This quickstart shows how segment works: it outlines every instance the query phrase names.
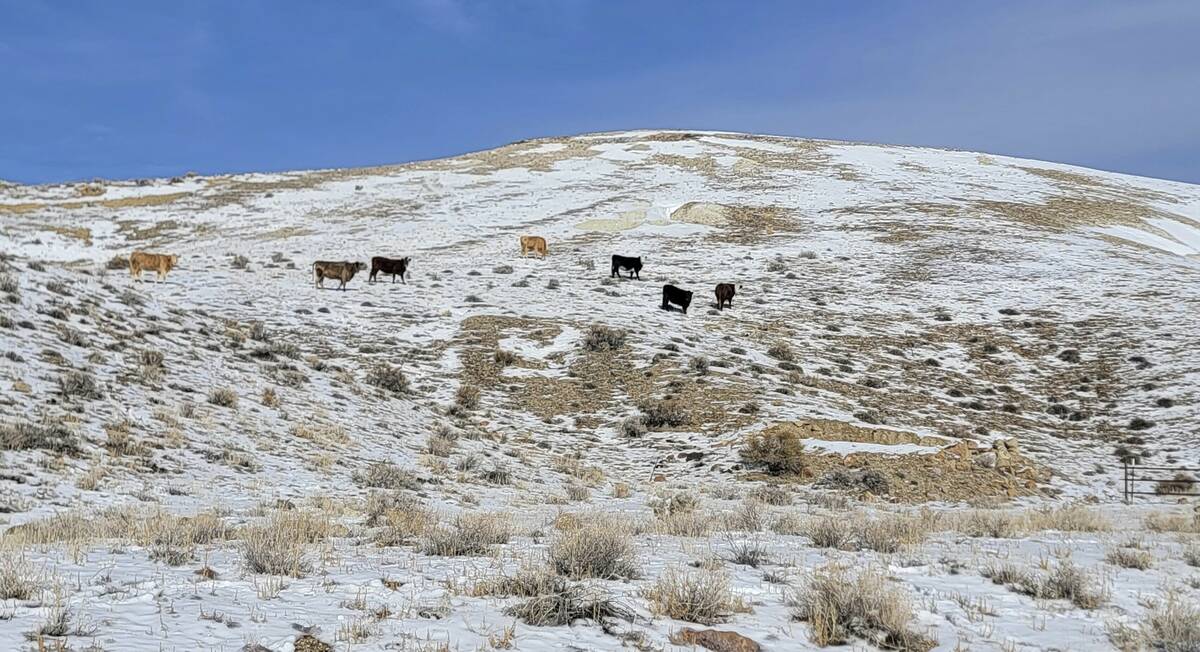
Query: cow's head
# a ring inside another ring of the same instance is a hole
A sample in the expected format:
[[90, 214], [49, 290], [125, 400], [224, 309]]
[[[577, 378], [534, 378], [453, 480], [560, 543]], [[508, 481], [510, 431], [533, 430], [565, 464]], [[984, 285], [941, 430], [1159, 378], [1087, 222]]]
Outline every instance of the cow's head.
[[353, 262], [353, 269], [356, 271], [361, 271], [367, 268], [366, 263], [359, 261]]

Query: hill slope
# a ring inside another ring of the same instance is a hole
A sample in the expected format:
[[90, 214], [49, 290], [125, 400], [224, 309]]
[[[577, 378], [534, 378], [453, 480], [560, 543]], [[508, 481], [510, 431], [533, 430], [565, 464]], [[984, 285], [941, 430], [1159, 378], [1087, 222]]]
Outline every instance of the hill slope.
[[[562, 504], [586, 500], [639, 519], [673, 491], [707, 487], [717, 507], [767, 477], [738, 453], [748, 434], [795, 433], [806, 448], [805, 472], [782, 483], [786, 490], [844, 493], [903, 504], [1117, 495], [1122, 457], [1197, 467], [1199, 358], [1194, 351], [1200, 288], [1200, 187], [975, 153], [717, 133], [646, 131], [541, 139], [443, 160], [376, 168], [29, 187], [0, 186], [0, 248], [7, 254], [0, 373], [6, 411], [3, 494], [10, 524], [32, 523], [64, 509], [160, 509], [186, 515], [221, 506], [226, 521], [254, 525], [265, 506], [321, 503], [329, 520], [369, 528], [354, 518], [371, 490], [395, 490], [449, 515], [476, 508], [522, 514], [522, 527], [543, 528]], [[409, 283], [368, 284], [365, 271], [343, 292], [313, 288], [312, 260], [368, 260], [372, 255], [413, 256]], [[177, 253], [181, 261], [164, 284], [134, 283], [114, 259], [136, 249]], [[642, 280], [609, 278], [608, 257], [614, 253], [643, 256]], [[696, 292], [688, 314], [658, 309], [664, 282]], [[610, 349], [582, 345], [595, 324], [621, 331], [625, 341]], [[527, 233], [548, 238], [548, 258], [518, 258], [517, 239]], [[733, 308], [717, 311], [712, 289], [719, 281], [739, 284]], [[278, 618], [260, 627], [273, 650], [293, 636]], [[597, 629], [580, 638], [585, 649], [615, 645]], [[450, 627], [452, 641], [474, 647], [479, 636]], [[225, 645], [241, 634], [207, 632]], [[231, 569], [243, 562], [218, 545]], [[125, 635], [141, 640], [133, 615]], [[665, 629], [643, 634], [661, 646]], [[786, 533], [770, 546], [795, 547]], [[199, 636], [183, 625], [173, 635]]]

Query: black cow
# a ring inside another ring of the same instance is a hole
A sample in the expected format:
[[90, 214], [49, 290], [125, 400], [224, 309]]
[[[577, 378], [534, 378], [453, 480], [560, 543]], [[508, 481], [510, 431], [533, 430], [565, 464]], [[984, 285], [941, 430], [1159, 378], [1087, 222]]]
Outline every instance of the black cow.
[[718, 309], [722, 310], [726, 303], [732, 308], [732, 301], [736, 293], [736, 289], [734, 284], [726, 283], [719, 283], [715, 289], [715, 293], [718, 303]]
[[669, 304], [674, 304], [679, 306], [685, 315], [692, 300], [693, 292], [681, 289], [673, 285], [668, 284], [663, 286], [663, 292], [662, 309], [666, 310], [670, 310]]
[[411, 261], [411, 257], [405, 257], [396, 259], [377, 256], [371, 258], [371, 268], [369, 276], [369, 282], [375, 282], [377, 273], [381, 272], [392, 276], [392, 283], [394, 283], [396, 275], [400, 276], [402, 283], [406, 284], [405, 276], [408, 266]]
[[610, 278], [619, 276], [619, 270], [629, 270], [629, 278], [636, 278], [640, 281], [640, 270], [642, 267], [642, 262], [641, 257], [627, 257], [613, 254]]

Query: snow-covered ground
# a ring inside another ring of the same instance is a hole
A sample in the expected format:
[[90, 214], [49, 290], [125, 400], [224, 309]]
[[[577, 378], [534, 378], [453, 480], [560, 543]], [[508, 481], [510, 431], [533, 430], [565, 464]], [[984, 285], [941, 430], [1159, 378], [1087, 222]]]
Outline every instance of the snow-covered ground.
[[[1169, 591], [1196, 604], [1198, 572], [1182, 559], [1196, 532], [1142, 532], [1147, 510], [1189, 506], [1118, 507], [1123, 456], [1150, 464], [1199, 467], [1200, 187], [978, 153], [728, 134], [639, 131], [529, 141], [445, 160], [378, 168], [47, 186], [0, 186], [0, 250], [5, 253], [0, 367], [5, 427], [0, 504], [10, 527], [107, 509], [187, 515], [216, 511], [229, 528], [257, 524], [282, 505], [313, 511], [340, 529], [307, 546], [313, 570], [286, 580], [247, 569], [242, 534], [190, 543], [180, 564], [165, 564], [154, 537], [101, 535], [41, 546], [11, 534], [0, 540], [0, 588], [6, 564], [35, 579], [36, 594], [0, 600], [0, 649], [39, 649], [37, 631], [57, 606], [70, 609], [75, 626], [67, 640], [74, 650], [291, 649], [302, 629], [340, 649], [616, 649], [679, 649], [668, 638], [687, 623], [656, 615], [645, 592], [665, 573], [752, 539], [772, 560], [758, 568], [723, 561], [731, 588], [752, 607], [723, 624], [771, 650], [811, 649], [809, 625], [790, 618], [792, 594], [829, 560], [879, 567], [913, 597], [916, 624], [947, 649], [1104, 649], [1114, 622], [1135, 622]], [[639, 579], [595, 581], [636, 617], [619, 625], [534, 626], [502, 612], [515, 599], [473, 594], [469, 586], [545, 555], [560, 512], [613, 512], [633, 521]], [[898, 553], [813, 548], [811, 536], [768, 525], [795, 512], [823, 514], [847, 494], [869, 513], [922, 502], [959, 515], [968, 504], [1096, 502], [1115, 530], [1082, 534], [1038, 527], [1011, 539], [980, 538], [946, 525]], [[447, 524], [459, 513], [500, 512], [515, 525], [512, 539], [480, 555], [430, 556], [416, 543], [379, 546], [366, 497], [380, 491], [410, 494]], [[1018, 594], [979, 575], [990, 559], [1018, 559], [1032, 567], [1068, 553], [1109, 593], [1104, 606], [1087, 610]], [[810, 471], [800, 477], [770, 478], [743, 463], [739, 451], [746, 437], [787, 421], [804, 424]], [[374, 256], [413, 256], [409, 282], [369, 284], [364, 271], [343, 292], [313, 287], [313, 260], [367, 260]], [[677, 492], [695, 496], [722, 525], [690, 538], [663, 526], [649, 507]], [[179, 264], [163, 284], [135, 283], [109, 260], [135, 250], [179, 254]], [[829, 475], [841, 469], [877, 469], [892, 484], [888, 492], [830, 488]], [[1147, 571], [1116, 568], [1104, 556], [1137, 536], [1157, 560]], [[626, 437], [627, 419], [668, 406], [680, 412], [674, 423]], [[580, 345], [597, 323], [624, 332], [624, 345], [597, 353]], [[696, 292], [688, 314], [658, 309], [664, 282]], [[641, 280], [609, 278], [610, 255], [643, 256]], [[782, 487], [792, 505], [744, 504], [764, 482]], [[547, 258], [519, 258], [518, 238], [529, 233], [548, 239]], [[733, 308], [718, 312], [712, 288], [721, 281], [739, 285]], [[372, 382], [390, 368], [403, 373], [408, 387], [396, 393]], [[994, 469], [995, 446], [1019, 445], [1018, 464]], [[765, 512], [759, 527], [725, 523], [747, 508]], [[943, 444], [962, 441], [972, 450], [961, 466]], [[59, 425], [58, 434], [17, 437], [30, 426]], [[343, 636], [342, 627], [360, 621], [363, 637]]]

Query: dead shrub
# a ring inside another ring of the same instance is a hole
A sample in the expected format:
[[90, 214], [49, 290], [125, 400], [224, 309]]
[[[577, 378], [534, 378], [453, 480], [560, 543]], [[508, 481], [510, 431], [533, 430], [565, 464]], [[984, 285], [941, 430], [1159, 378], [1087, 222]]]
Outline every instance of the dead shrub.
[[1078, 504], [1073, 504], [1064, 506], [1041, 509], [1028, 513], [1028, 525], [1035, 530], [1055, 530], [1067, 532], [1105, 532], [1113, 530], [1113, 524], [1101, 511]]
[[955, 527], [964, 534], [971, 537], [1014, 538], [1022, 536], [1028, 532], [1028, 520], [1025, 514], [1016, 512], [997, 510], [972, 510], [964, 516], [960, 516]]
[[32, 578], [32, 574], [25, 563], [12, 557], [2, 557], [0, 561], [0, 600], [16, 600], [23, 601], [32, 599], [38, 593], [38, 585]]
[[105, 265], [106, 270], [129, 270], [129, 262], [126, 257], [119, 255], [115, 255], [109, 259]]
[[493, 360], [498, 366], [505, 367], [518, 363], [519, 359], [517, 355], [509, 351], [498, 349], [493, 354]]
[[573, 579], [596, 578], [602, 579], [635, 578], [640, 574], [630, 528], [624, 520], [609, 515], [599, 515], [585, 518], [580, 526], [559, 533], [549, 546], [550, 563], [556, 572]]
[[482, 513], [465, 513], [457, 516], [452, 525], [431, 528], [424, 533], [421, 539], [421, 549], [424, 554], [440, 556], [470, 556], [486, 554], [492, 545], [506, 544], [513, 534], [510, 516], [504, 514]]
[[1077, 567], [1068, 559], [1061, 559], [1045, 573], [1027, 572], [1017, 585], [1010, 585], [1010, 589], [1038, 599], [1063, 599], [1068, 600], [1081, 609], [1095, 609], [1103, 605], [1107, 598], [1106, 590], [1096, 586], [1096, 581], [1088, 574]]
[[544, 627], [569, 625], [578, 620], [590, 620], [604, 626], [613, 619], [618, 619], [632, 622], [635, 616], [633, 612], [616, 604], [601, 587], [575, 584], [558, 587], [552, 592], [537, 596], [506, 609], [505, 614], [514, 617], [531, 626]]
[[385, 461], [379, 461], [371, 463], [366, 470], [355, 472], [352, 477], [354, 481], [362, 486], [367, 487], [393, 490], [402, 489], [417, 489], [420, 485], [420, 481], [413, 471], [402, 468], [391, 462]]
[[709, 625], [725, 622], [736, 612], [748, 610], [746, 606], [731, 590], [729, 577], [721, 573], [703, 570], [691, 571], [669, 569], [650, 587], [643, 590], [643, 595], [649, 602], [654, 613], [675, 619]]
[[236, 408], [238, 401], [238, 395], [232, 388], [225, 387], [211, 389], [207, 397], [208, 403], [222, 407]]
[[642, 423], [650, 430], [678, 427], [684, 425], [688, 419], [686, 409], [682, 402], [675, 400], [658, 400], [643, 402], [639, 407], [642, 413], [640, 417]]
[[622, 421], [620, 429], [621, 434], [628, 438], [638, 438], [644, 436], [648, 430], [642, 416], [636, 415], [626, 418]]
[[241, 533], [244, 565], [250, 573], [303, 577], [311, 571], [311, 564], [307, 558], [306, 551], [307, 538], [304, 531], [292, 529], [281, 513], [263, 524], [244, 528]]
[[477, 387], [463, 384], [456, 389], [455, 404], [463, 409], [468, 411], [476, 409], [479, 405], [481, 393]]
[[366, 526], [377, 528], [372, 537], [376, 544], [382, 546], [399, 546], [411, 543], [436, 524], [437, 516], [413, 498], [404, 494], [373, 492], [368, 497], [366, 508]]
[[410, 385], [406, 376], [400, 368], [385, 364], [375, 366], [368, 375], [366, 380], [368, 384], [378, 387], [394, 394], [401, 395], [407, 394], [410, 390]]
[[808, 622], [810, 627], [810, 641], [820, 647], [849, 644], [856, 638], [873, 641], [882, 648], [910, 652], [926, 652], [936, 646], [936, 640], [911, 629], [914, 614], [910, 599], [901, 589], [889, 585], [887, 579], [876, 570], [866, 569], [852, 575], [843, 566], [829, 565], [817, 571], [807, 583], [795, 593], [791, 601], [792, 615], [795, 620]]
[[746, 437], [744, 445], [740, 451], [740, 456], [744, 463], [751, 467], [760, 468], [772, 475], [796, 475], [802, 473], [805, 467], [803, 445], [797, 433], [786, 430], [769, 430], [750, 434]]
[[1108, 563], [1127, 569], [1148, 570], [1153, 564], [1154, 558], [1150, 551], [1125, 547], [1118, 547], [1109, 550], [1106, 554], [1105, 559]]
[[1143, 519], [1143, 526], [1148, 530], [1159, 533], [1169, 532], [1180, 533], [1200, 534], [1200, 512], [1194, 511], [1190, 514], [1177, 512], [1158, 511], [1147, 514]]
[[77, 436], [62, 422], [46, 420], [39, 424], [28, 422], [7, 422], [0, 424], [0, 450], [27, 450], [36, 449], [71, 454], [80, 452]]
[[1161, 480], [1156, 483], [1155, 488], [1155, 492], [1160, 495], [1176, 495], [1193, 493], [1200, 489], [1200, 485], [1197, 485], [1195, 477], [1189, 473], [1183, 472], [1177, 472], [1171, 480]]
[[59, 377], [58, 382], [61, 394], [67, 398], [76, 398], [93, 400], [101, 398], [102, 394], [98, 385], [93, 376], [89, 373], [77, 370], [72, 370]]
[[626, 332], [597, 324], [591, 326], [585, 336], [582, 343], [583, 348], [588, 351], [598, 352], [619, 349], [626, 343]]

